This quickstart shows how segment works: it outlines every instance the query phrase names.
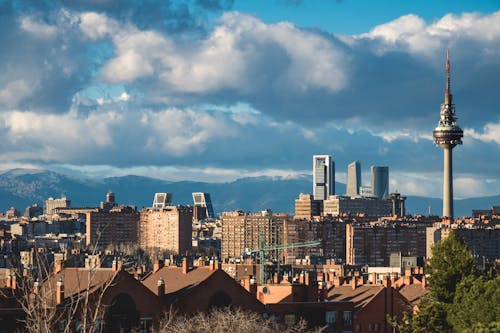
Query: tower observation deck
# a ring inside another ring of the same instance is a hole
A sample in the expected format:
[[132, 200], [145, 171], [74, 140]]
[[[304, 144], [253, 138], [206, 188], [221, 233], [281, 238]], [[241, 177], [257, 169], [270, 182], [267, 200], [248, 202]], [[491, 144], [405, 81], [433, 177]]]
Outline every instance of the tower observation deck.
[[452, 164], [452, 149], [457, 145], [462, 144], [463, 130], [457, 125], [455, 113], [455, 107], [452, 101], [451, 87], [450, 68], [449, 51], [447, 51], [446, 68], [446, 90], [444, 96], [444, 103], [441, 104], [440, 119], [437, 126], [433, 132], [434, 142], [437, 145], [441, 146], [444, 152], [444, 164], [443, 187], [443, 216], [453, 219], [453, 187]]

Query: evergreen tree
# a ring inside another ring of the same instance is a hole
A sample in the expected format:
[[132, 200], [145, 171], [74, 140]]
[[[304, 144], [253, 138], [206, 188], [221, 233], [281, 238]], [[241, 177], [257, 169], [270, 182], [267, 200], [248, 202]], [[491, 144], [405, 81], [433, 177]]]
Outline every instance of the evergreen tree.
[[487, 328], [494, 323], [500, 324], [500, 278], [483, 275], [476, 279], [472, 276], [464, 278], [457, 287], [455, 294], [453, 306], [449, 312], [449, 319], [453, 326], [455, 331], [460, 332], [469, 332], [471, 328], [475, 325], [480, 329], [488, 331]]
[[445, 239], [434, 245], [432, 249], [432, 256], [428, 268], [430, 274], [429, 285], [432, 297], [437, 301], [447, 304], [452, 304], [454, 297], [456, 288], [460, 281], [474, 273], [474, 258], [467, 245], [462, 239], [456, 236], [454, 232], [450, 232], [449, 236]]
[[447, 333], [452, 332], [452, 328], [447, 319], [447, 304], [435, 300], [431, 297], [427, 297], [420, 302], [419, 306], [419, 310], [413, 317], [411, 323], [413, 333]]

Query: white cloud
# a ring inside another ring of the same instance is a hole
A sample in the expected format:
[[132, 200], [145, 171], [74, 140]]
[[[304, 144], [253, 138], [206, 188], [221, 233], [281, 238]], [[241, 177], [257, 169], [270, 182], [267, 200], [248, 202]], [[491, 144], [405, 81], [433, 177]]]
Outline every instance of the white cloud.
[[141, 125], [149, 130], [146, 139], [146, 148], [154, 151], [159, 150], [174, 155], [184, 155], [194, 151], [197, 153], [204, 150], [206, 145], [215, 138], [224, 138], [234, 136], [236, 133], [232, 124], [228, 123], [226, 119], [216, 114], [215, 115], [205, 112], [197, 112], [191, 109], [183, 110], [175, 108], [171, 108], [166, 110], [157, 112], [147, 111], [141, 116]]
[[111, 38], [116, 48], [116, 56], [106, 63], [102, 71], [103, 78], [109, 82], [132, 82], [137, 79], [153, 75], [169, 85], [178, 92], [203, 93], [229, 88], [245, 93], [262, 88], [254, 86], [256, 77], [268, 75], [259, 71], [259, 66], [266, 64], [266, 59], [274, 56], [271, 52], [275, 52], [281, 59], [282, 72], [277, 73], [278, 77], [269, 79], [286, 84], [300, 91], [312, 88], [323, 88], [334, 92], [343, 89], [347, 83], [347, 56], [328, 39], [312, 32], [303, 31], [288, 23], [267, 25], [255, 17], [237, 13], [227, 13], [222, 16], [219, 24], [206, 38], [185, 44], [153, 31], [141, 31], [134, 27], [122, 25], [102, 14], [86, 13], [81, 15], [81, 28], [85, 35], [92, 39]]
[[23, 17], [21, 20], [21, 29], [22, 29], [40, 38], [47, 39], [55, 36], [57, 32], [57, 27], [43, 23], [37, 22], [32, 18], [28, 17]]
[[[448, 14], [438, 20], [428, 24], [418, 16], [412, 14], [403, 16], [392, 21], [375, 27], [368, 33], [362, 34], [354, 37], [355, 41], [364, 39], [384, 41], [376, 46], [376, 50], [380, 55], [388, 51], [405, 49], [412, 53], [427, 55], [434, 55], [436, 51], [440, 51], [444, 48], [460, 39], [469, 38], [473, 40], [487, 42], [496, 42], [500, 36], [500, 11], [490, 14], [468, 13], [464, 13], [460, 15]], [[498, 53], [498, 45], [496, 47]]]
[[488, 123], [483, 128], [482, 133], [478, 132], [473, 129], [464, 129], [464, 137], [471, 137], [477, 140], [484, 142], [491, 142], [500, 145], [500, 123]]
[[0, 103], [5, 104], [8, 108], [13, 108], [17, 107], [20, 102], [25, 98], [31, 96], [38, 86], [38, 82], [32, 82], [23, 79], [19, 79], [8, 83], [3, 88], [0, 88]]
[[80, 27], [83, 33], [88, 37], [93, 40], [105, 38], [113, 35], [119, 32], [119, 27], [118, 23], [114, 20], [109, 18], [105, 15], [92, 12], [88, 12], [80, 14]]

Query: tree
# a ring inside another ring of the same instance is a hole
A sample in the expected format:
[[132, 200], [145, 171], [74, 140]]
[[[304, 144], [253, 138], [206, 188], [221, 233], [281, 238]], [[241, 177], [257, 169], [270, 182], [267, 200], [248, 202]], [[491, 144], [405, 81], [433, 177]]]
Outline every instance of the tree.
[[276, 333], [280, 332], [287, 333], [293, 333], [322, 332], [322, 328], [307, 330], [307, 324], [303, 319], [294, 325], [288, 327], [276, 324], [270, 320], [266, 320], [256, 313], [237, 309], [223, 308], [217, 308], [208, 313], [199, 313], [193, 316], [177, 316], [172, 311], [167, 314], [159, 326], [155, 333], [169, 333], [173, 332], [180, 333], [195, 333], [200, 332], [223, 333], [229, 332], [248, 333], [252, 333], [256, 332], [263, 333]]
[[412, 324], [412, 328], [411, 332], [416, 333], [428, 333], [433, 332], [438, 333], [443, 333], [452, 332], [452, 328], [447, 319], [447, 304], [435, 300], [430, 297], [427, 297], [420, 302], [419, 311], [413, 316], [411, 324]]
[[436, 301], [442, 302], [450, 305], [453, 301], [456, 288], [462, 279], [475, 273], [474, 264], [474, 258], [466, 243], [452, 231], [447, 238], [434, 245], [432, 249], [432, 256], [428, 267], [430, 275], [429, 284], [431, 295]]
[[500, 324], [500, 307], [497, 305], [500, 304], [500, 278], [482, 275], [477, 278], [470, 276], [463, 279], [457, 287], [454, 298], [454, 302], [449, 313], [449, 318], [455, 330], [459, 332], [469, 332], [472, 326], [476, 325], [480, 328], [486, 329], [490, 324], [495, 323]]

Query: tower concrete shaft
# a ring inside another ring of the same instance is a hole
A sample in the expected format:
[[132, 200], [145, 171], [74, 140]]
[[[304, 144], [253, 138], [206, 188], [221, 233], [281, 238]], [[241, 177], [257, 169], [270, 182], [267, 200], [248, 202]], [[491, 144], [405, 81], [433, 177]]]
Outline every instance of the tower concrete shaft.
[[453, 193], [452, 160], [452, 149], [457, 145], [462, 144], [463, 130], [456, 124], [455, 107], [452, 101], [450, 67], [449, 52], [447, 52], [446, 69], [446, 89], [444, 98], [444, 102], [441, 106], [440, 119], [438, 125], [433, 132], [434, 139], [434, 143], [442, 147], [444, 152], [443, 194], [443, 216], [453, 219]]
[[443, 147], [444, 155], [444, 162], [443, 185], [443, 216], [453, 218], [453, 187], [452, 164], [452, 147]]

